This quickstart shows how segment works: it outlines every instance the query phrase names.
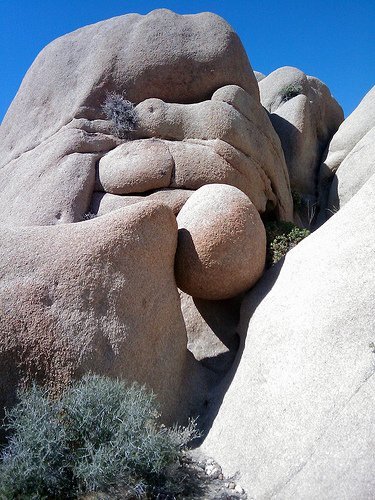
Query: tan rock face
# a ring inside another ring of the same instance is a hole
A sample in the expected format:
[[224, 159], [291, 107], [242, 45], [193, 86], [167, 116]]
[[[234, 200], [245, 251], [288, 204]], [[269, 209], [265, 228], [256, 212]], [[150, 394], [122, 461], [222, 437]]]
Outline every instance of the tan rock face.
[[[8, 222], [20, 224], [51, 224], [80, 221], [88, 211], [93, 190], [92, 176], [98, 160], [96, 190], [119, 195], [142, 194], [168, 187], [191, 190], [208, 183], [223, 183], [236, 186], [250, 196], [259, 211], [275, 211], [277, 218], [292, 219], [292, 205], [287, 171], [279, 140], [259, 102], [258, 85], [240, 41], [227, 23], [213, 14], [181, 16], [166, 10], [156, 10], [145, 16], [133, 14], [116, 18], [83, 28], [54, 41], [43, 50], [28, 72], [0, 128], [1, 160], [0, 185], [13, 185], [1, 192], [1, 210]], [[127, 98], [136, 104], [137, 126], [129, 142], [123, 144], [116, 138], [102, 108], [108, 92], [125, 93]], [[55, 155], [55, 150], [61, 146], [46, 146], [64, 139], [64, 150]], [[60, 135], [66, 128], [71, 129], [74, 136]], [[55, 207], [50, 192], [59, 192]], [[42, 207], [49, 206], [47, 213], [41, 215]], [[17, 184], [17, 197], [12, 191]], [[30, 175], [34, 179], [30, 191]]]
[[345, 120], [342, 124], [330, 143], [324, 160], [321, 167], [321, 176], [325, 177], [325, 174], [334, 173], [338, 168], [344, 159], [354, 147], [366, 134], [375, 124], [375, 85], [365, 96], [355, 110]]
[[134, 205], [97, 219], [76, 224], [28, 228], [2, 227], [0, 274], [0, 408], [14, 401], [16, 385], [23, 380], [36, 380], [61, 388], [73, 378], [90, 371], [145, 383], [158, 394], [165, 420], [172, 421], [184, 412], [184, 405], [187, 400], [182, 391], [190, 379], [184, 372], [187, 360], [186, 334], [174, 277], [174, 258], [177, 241], [177, 227], [174, 215], [168, 208], [155, 202]]
[[[338, 199], [332, 200], [333, 192], [330, 199], [331, 205], [327, 206], [327, 202], [332, 181], [336, 184], [337, 180], [334, 179], [334, 175], [347, 156], [375, 125], [375, 85], [366, 95], [355, 110], [344, 121], [332, 139], [326, 151], [320, 167], [319, 178], [319, 190], [320, 204], [325, 212], [321, 215], [323, 220], [330, 217], [332, 208], [332, 201], [337, 205]], [[343, 171], [348, 169], [347, 165]], [[363, 172], [358, 175], [363, 176]]]
[[223, 374], [227, 372], [231, 366], [237, 353], [239, 345], [239, 338], [237, 334], [237, 328], [239, 321], [242, 296], [238, 296], [232, 299], [216, 301], [212, 300], [195, 299], [180, 290], [181, 308], [186, 328], [188, 340], [187, 348], [201, 364], [206, 367], [211, 371], [218, 374]]
[[219, 183], [233, 185], [248, 195], [260, 213], [274, 211], [279, 218], [290, 220], [293, 213], [288, 174], [279, 139], [259, 101], [237, 86], [229, 85], [217, 90], [209, 100], [193, 104], [168, 103], [158, 99], [147, 99], [136, 106], [137, 127], [133, 134], [133, 141], [127, 142], [108, 153], [99, 161], [97, 189], [114, 194], [148, 193], [149, 190], [167, 187], [174, 189], [195, 190], [206, 184]]
[[99, 119], [102, 114], [101, 106], [108, 92], [126, 93], [127, 99], [136, 103], [154, 97], [173, 102], [195, 102], [206, 99], [218, 88], [229, 83], [237, 84], [254, 95], [258, 95], [257, 84], [244, 49], [237, 35], [223, 19], [211, 13], [183, 16], [161, 8], [146, 15], [132, 14], [121, 16], [82, 28], [55, 40], [42, 51], [29, 70], [1, 126], [0, 139], [2, 154], [0, 166], [45, 140], [74, 118]]
[[148, 201], [157, 201], [169, 207], [176, 216], [178, 214], [182, 207], [194, 191], [179, 189], [161, 189], [163, 190], [158, 190], [147, 196], [123, 196], [100, 192], [95, 192], [93, 196], [90, 211], [91, 216], [99, 216], [104, 215], [118, 209], [137, 203]]
[[[375, 213], [375, 179], [373, 175], [359, 192], [325, 224], [288, 253], [283, 264], [266, 274], [258, 286], [248, 293], [242, 305], [240, 331], [243, 350], [237, 371], [230, 374], [234, 377], [203, 446], [204, 451], [222, 465], [224, 474], [240, 473], [242, 485], [250, 497], [265, 499], [371, 498], [375, 487], [373, 443], [375, 428], [373, 405], [375, 391], [373, 342], [375, 323], [373, 308], [375, 293], [375, 241], [374, 237]], [[213, 393], [210, 398], [213, 407], [221, 395]]]
[[347, 203], [375, 173], [375, 125], [356, 145], [344, 159], [334, 175], [330, 190], [327, 211], [327, 217], [333, 214]]
[[95, 169], [96, 161], [101, 157], [101, 150], [114, 148], [119, 142], [116, 138], [100, 133], [90, 133], [75, 128], [63, 127], [60, 131], [34, 149], [23, 154], [6, 165], [0, 171], [1, 184], [0, 209], [2, 222], [22, 226], [67, 223], [81, 221], [89, 208], [95, 183]]
[[100, 186], [105, 192], [115, 194], [120, 194], [140, 193], [155, 189], [167, 187], [170, 185], [172, 172], [174, 165], [173, 159], [166, 145], [160, 140], [153, 139], [149, 140], [143, 140], [126, 142], [107, 154], [99, 161], [98, 170], [98, 181]]
[[265, 262], [266, 239], [264, 226], [256, 209], [247, 196], [232, 186], [218, 185], [208, 185], [201, 188], [192, 195], [181, 210], [177, 218], [179, 233], [175, 265], [176, 280], [179, 287], [193, 297], [208, 299], [224, 299], [232, 297], [253, 286], [263, 273]]
[[316, 197], [317, 186], [316, 181], [323, 152], [336, 130], [344, 119], [342, 109], [332, 96], [325, 84], [316, 78], [306, 75], [301, 71], [292, 67], [282, 67], [273, 72], [259, 82], [259, 86], [262, 104], [270, 113], [270, 118], [274, 127], [280, 138], [290, 176], [291, 188], [300, 194], [312, 199]]
[[288, 220], [292, 218], [292, 204], [289, 185], [289, 178], [279, 140], [271, 125], [267, 115], [256, 99], [238, 86], [228, 85], [217, 90], [209, 100], [189, 105], [185, 104], [167, 103], [159, 99], [149, 99], [141, 102], [136, 108], [139, 124], [135, 137], [157, 137], [163, 139], [172, 139], [168, 146], [175, 162], [175, 172], [172, 187], [195, 189], [205, 184], [220, 182], [236, 186], [251, 197], [260, 212], [265, 212], [268, 201], [276, 210], [280, 218]]

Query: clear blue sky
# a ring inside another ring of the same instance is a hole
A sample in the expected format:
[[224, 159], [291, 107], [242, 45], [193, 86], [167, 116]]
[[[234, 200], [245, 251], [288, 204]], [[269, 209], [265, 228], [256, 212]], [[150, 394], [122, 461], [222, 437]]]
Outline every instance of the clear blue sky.
[[223, 16], [235, 29], [243, 42], [253, 68], [266, 74], [281, 66], [289, 65], [294, 66], [324, 81], [343, 108], [346, 116], [355, 108], [363, 96], [375, 84], [375, 0], [298, 0], [241, 0], [137, 0], [0, 0], [0, 59], [1, 65], [0, 108], [1, 121], [21, 82], [23, 76], [38, 53], [44, 46], [55, 38], [82, 26], [115, 16], [132, 12], [145, 13], [156, 8], [166, 7], [182, 14], [211, 11]]

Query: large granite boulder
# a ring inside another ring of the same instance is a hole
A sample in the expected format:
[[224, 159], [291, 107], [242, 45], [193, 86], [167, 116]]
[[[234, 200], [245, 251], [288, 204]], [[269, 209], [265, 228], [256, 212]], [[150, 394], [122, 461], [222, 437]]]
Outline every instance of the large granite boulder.
[[[374, 364], [375, 321], [373, 310], [375, 295], [375, 242], [373, 229], [375, 224], [375, 176], [371, 177], [355, 197], [323, 226], [287, 254], [285, 261], [266, 274], [258, 286], [249, 292], [242, 305], [240, 330], [243, 351], [237, 371], [231, 373], [226, 385], [234, 377], [215, 418], [202, 449], [221, 464], [226, 474], [240, 473], [239, 481], [250, 497], [259, 499], [324, 498], [372, 498], [375, 487], [374, 469], [375, 465], [374, 446], [375, 424], [373, 401], [375, 396]], [[222, 395], [217, 392], [211, 397], [211, 405], [215, 406]]]
[[64, 126], [60, 131], [34, 148], [24, 153], [0, 168], [1, 185], [0, 190], [0, 218], [2, 223], [24, 226], [70, 223], [83, 220], [85, 214], [89, 209], [95, 184], [96, 161], [102, 156], [102, 150], [109, 150], [119, 144], [119, 140], [112, 136], [100, 132], [92, 133], [74, 127]]
[[102, 105], [108, 92], [126, 93], [127, 99], [136, 103], [153, 96], [171, 102], [197, 102], [210, 96], [217, 88], [230, 83], [239, 85], [254, 95], [258, 94], [257, 83], [243, 47], [238, 37], [229, 25], [217, 15], [209, 13], [182, 16], [165, 9], [158, 9], [146, 15], [132, 14], [117, 17], [82, 28], [57, 39], [44, 48], [27, 73], [1, 127], [0, 142], [2, 149], [1, 165], [38, 145], [75, 118], [97, 119], [103, 116]]
[[[222, 183], [234, 185], [249, 195], [260, 212], [273, 212], [281, 219], [292, 219], [292, 203], [287, 169], [279, 140], [259, 101], [259, 88], [241, 42], [227, 23], [216, 15], [208, 13], [182, 16], [161, 8], [145, 16], [134, 14], [122, 16], [77, 30], [54, 41], [41, 52], [28, 72], [0, 128], [0, 211], [6, 222], [27, 225], [81, 221], [90, 212], [102, 213], [97, 192], [129, 196], [145, 195], [164, 188], [193, 190], [210, 183]], [[111, 124], [108, 113], [115, 106], [128, 106], [133, 121], [128, 134], [124, 134]], [[171, 196], [171, 205], [176, 211], [179, 205]], [[115, 204], [129, 205], [134, 199]]]
[[323, 152], [344, 118], [342, 109], [333, 97], [326, 85], [316, 78], [312, 77], [293, 67], [282, 67], [271, 73], [259, 82], [261, 102], [270, 115], [271, 121], [280, 138], [289, 172], [291, 188], [302, 196], [311, 200], [315, 200], [317, 187], [316, 180]]
[[193, 297], [210, 300], [216, 300], [232, 298], [253, 286], [263, 274], [266, 256], [266, 235], [264, 226], [257, 210], [246, 195], [232, 186], [215, 184], [204, 186], [195, 192], [188, 200], [178, 215], [177, 220], [179, 230], [177, 251], [175, 261], [175, 271], [177, 286]]
[[[332, 139], [324, 155], [319, 174], [319, 188], [320, 204], [323, 211], [322, 216], [323, 220], [331, 215], [332, 206], [329, 206], [327, 211], [327, 199], [329, 195], [330, 187], [335, 173], [348, 155], [361, 140], [375, 125], [375, 85], [365, 96], [355, 110], [345, 119]], [[345, 166], [344, 170], [349, 168]]]
[[355, 146], [375, 124], [375, 85], [365, 96], [357, 107], [344, 121], [330, 143], [321, 167], [321, 176], [325, 176], [335, 172], [345, 158]]
[[337, 170], [333, 178], [330, 190], [327, 209], [327, 213], [331, 215], [347, 203], [375, 173], [375, 125], [354, 147], [344, 159]]
[[63, 224], [55, 226], [27, 227], [2, 226], [0, 274], [0, 409], [14, 402], [17, 385], [36, 380], [59, 390], [73, 378], [89, 372], [136, 380], [154, 390], [160, 402], [164, 420], [170, 423], [187, 415], [190, 395], [195, 398], [203, 387], [201, 381], [199, 391], [188, 388], [194, 372], [192, 356], [188, 356], [186, 332], [174, 277], [174, 260], [177, 242], [177, 226], [175, 216], [168, 208], [157, 202], [150, 202], [135, 205], [96, 219], [75, 224]]

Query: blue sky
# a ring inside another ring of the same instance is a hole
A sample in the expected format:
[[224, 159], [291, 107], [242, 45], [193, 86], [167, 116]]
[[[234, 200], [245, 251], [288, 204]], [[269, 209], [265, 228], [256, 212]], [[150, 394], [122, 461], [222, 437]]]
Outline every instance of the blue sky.
[[343, 108], [346, 116], [354, 109], [365, 94], [375, 84], [375, 0], [318, 0], [314, 1], [270, 0], [215, 0], [141, 0], [0, 0], [0, 60], [2, 71], [0, 91], [0, 121], [4, 115], [19, 86], [26, 71], [40, 50], [55, 38], [82, 26], [115, 16], [133, 12], [146, 13], [156, 8], [169, 8], [181, 14], [211, 11], [223, 16], [239, 34], [254, 69], [268, 73], [279, 67], [287, 65], [294, 66], [324, 81]]

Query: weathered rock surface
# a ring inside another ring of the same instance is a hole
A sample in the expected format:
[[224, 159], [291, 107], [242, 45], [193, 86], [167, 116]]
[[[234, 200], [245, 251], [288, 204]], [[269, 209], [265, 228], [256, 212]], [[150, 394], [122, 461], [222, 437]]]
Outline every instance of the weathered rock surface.
[[[344, 160], [358, 143], [375, 125], [375, 85], [365, 96], [355, 110], [345, 119], [332, 139], [326, 151], [320, 168], [319, 179], [319, 186], [320, 204], [324, 212], [325, 210], [333, 176]], [[331, 207], [327, 207], [330, 209], [323, 214], [324, 218], [329, 217], [331, 213]]]
[[[243, 336], [243, 353], [233, 379], [202, 449], [220, 463], [224, 474], [240, 472], [240, 481], [250, 496], [258, 499], [323, 498], [372, 498], [375, 487], [374, 469], [375, 461], [373, 452], [375, 425], [373, 402], [375, 395], [374, 377], [375, 357], [373, 346], [375, 326], [373, 307], [375, 296], [374, 276], [375, 262], [375, 241], [373, 235], [375, 220], [375, 176], [373, 176], [350, 202], [323, 226], [302, 242], [286, 256], [284, 264], [274, 268], [247, 296], [242, 306], [240, 331]], [[217, 393], [212, 396], [212, 403], [219, 397]]]
[[[159, 99], [148, 99], [140, 103], [136, 108], [138, 119], [138, 127], [134, 135], [139, 138], [152, 137], [174, 140], [169, 145], [170, 152], [176, 159], [175, 186], [187, 188], [198, 187], [203, 183], [221, 182], [232, 183], [248, 194], [250, 190], [259, 203], [261, 211], [264, 211], [268, 200], [275, 205], [280, 218], [288, 220], [292, 218], [292, 202], [290, 193], [289, 178], [278, 136], [274, 131], [266, 113], [257, 100], [238, 86], [230, 85], [218, 89], [209, 100], [192, 104], [167, 103]], [[204, 146], [214, 146], [214, 151], [206, 150]], [[196, 158], [191, 166], [190, 153]], [[212, 162], [212, 167], [207, 166], [208, 161]], [[216, 168], [219, 172], [215, 180]]]
[[114, 194], [121, 194], [140, 193], [155, 189], [164, 188], [169, 186], [171, 181], [172, 172], [174, 165], [173, 159], [167, 147], [164, 142], [156, 139], [130, 141], [122, 144], [101, 158], [98, 167], [98, 182], [103, 191]]
[[154, 201], [135, 205], [100, 218], [82, 223], [53, 226], [16, 228], [2, 226], [0, 276], [0, 407], [10, 404], [14, 400], [16, 385], [25, 380], [36, 379], [57, 388], [62, 387], [72, 379], [89, 371], [138, 381], [147, 385], [157, 393], [162, 406], [164, 419], [170, 422], [182, 414], [192, 391], [188, 388], [190, 377], [185, 371], [194, 372], [186, 347], [187, 341], [173, 269], [177, 238], [177, 226], [174, 214], [166, 207]]
[[280, 138], [289, 172], [291, 188], [310, 199], [316, 197], [317, 183], [317, 177], [322, 155], [331, 138], [338, 128], [344, 118], [342, 109], [332, 96], [326, 85], [316, 78], [307, 75], [294, 67], [282, 67], [273, 72], [259, 82], [259, 86], [262, 104], [270, 114], [271, 121]]
[[232, 186], [214, 184], [204, 186], [195, 192], [184, 205], [177, 218], [179, 233], [175, 264], [175, 271], [177, 286], [193, 297], [211, 300], [228, 299], [252, 287], [262, 274], [265, 266], [266, 242], [265, 230], [257, 210], [246, 195]]
[[151, 201], [157, 201], [169, 207], [176, 216], [194, 191], [181, 189], [161, 189], [145, 196], [123, 196], [100, 192], [94, 192], [90, 209], [90, 214], [94, 216], [100, 216], [111, 212], [112, 211], [137, 203]]
[[333, 178], [328, 203], [328, 213], [334, 213], [348, 202], [375, 173], [375, 125], [354, 147], [341, 163]]
[[187, 332], [188, 341], [187, 346], [189, 350], [194, 356], [204, 366], [216, 373], [223, 373], [227, 372], [233, 362], [239, 346], [239, 338], [237, 334], [237, 328], [239, 321], [239, 315], [242, 296], [238, 296], [232, 299], [217, 301], [193, 298], [180, 290], [181, 308]]
[[2, 151], [0, 166], [37, 146], [75, 118], [85, 118], [93, 120], [103, 117], [101, 108], [107, 92], [126, 93], [127, 99], [137, 103], [151, 96], [173, 102], [194, 102], [206, 99], [218, 88], [231, 83], [239, 85], [254, 95], [258, 96], [258, 87], [246, 54], [238, 37], [229, 25], [215, 14], [179, 15], [162, 8], [146, 15], [133, 14], [117, 17], [82, 28], [55, 40], [41, 52], [25, 76], [20, 89], [5, 117], [0, 132]]
[[43, 225], [81, 221], [84, 214], [88, 211], [95, 183], [95, 165], [100, 156], [103, 149], [112, 149], [119, 141], [108, 135], [100, 133], [89, 133], [83, 130], [67, 127], [63, 127], [60, 131], [35, 148], [23, 154], [0, 169], [1, 188], [0, 209], [2, 223], [21, 225]]
[[375, 85], [365, 96], [357, 107], [344, 121], [330, 143], [325, 158], [321, 167], [322, 171], [320, 175], [324, 176], [334, 173], [338, 168], [344, 159], [355, 146], [375, 124]]

